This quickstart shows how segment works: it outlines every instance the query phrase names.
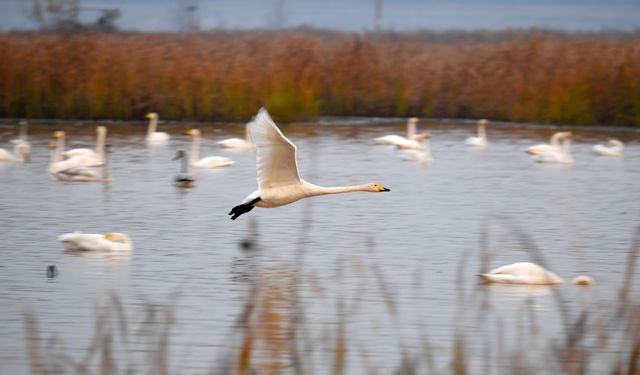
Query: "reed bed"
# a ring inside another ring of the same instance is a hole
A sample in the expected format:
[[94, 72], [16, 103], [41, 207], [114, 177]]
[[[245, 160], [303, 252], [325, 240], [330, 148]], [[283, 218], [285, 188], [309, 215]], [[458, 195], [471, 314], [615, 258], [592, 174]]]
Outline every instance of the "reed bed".
[[454, 34], [448, 38], [409, 33], [342, 34], [309, 30], [291, 30], [279, 32], [214, 31], [194, 34], [24, 34], [10, 33], [0, 34], [0, 116], [7, 117], [141, 120], [146, 112], [157, 111], [165, 120], [246, 121], [261, 106], [267, 106], [277, 120], [286, 121], [326, 116], [416, 116], [489, 119], [550, 123], [640, 126], [640, 37], [637, 33], [580, 35], [531, 31], [479, 34], [475, 39]]

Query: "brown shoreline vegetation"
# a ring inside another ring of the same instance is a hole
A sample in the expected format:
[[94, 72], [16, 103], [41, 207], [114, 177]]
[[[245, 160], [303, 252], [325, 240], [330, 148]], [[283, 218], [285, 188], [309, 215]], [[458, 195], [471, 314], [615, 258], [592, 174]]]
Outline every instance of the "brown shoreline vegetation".
[[300, 29], [274, 32], [220, 31], [189, 34], [162, 34], [132, 33], [98, 34], [10, 33], [0, 34], [0, 117], [56, 118], [141, 120], [147, 111], [158, 111], [163, 119], [211, 121], [246, 121], [264, 104], [280, 122], [321, 116], [414, 116], [489, 119], [546, 123], [640, 126], [640, 37], [638, 33], [577, 35], [558, 32], [521, 31], [514, 37], [507, 31], [484, 38], [453, 34], [450, 38], [423, 37], [414, 33], [383, 33], [351, 34]]

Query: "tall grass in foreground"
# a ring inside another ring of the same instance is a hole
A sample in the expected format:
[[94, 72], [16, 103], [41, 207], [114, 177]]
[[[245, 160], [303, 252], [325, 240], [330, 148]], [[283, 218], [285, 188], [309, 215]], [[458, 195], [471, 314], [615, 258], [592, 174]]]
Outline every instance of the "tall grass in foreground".
[[490, 39], [453, 37], [446, 41], [408, 33], [358, 35], [298, 30], [264, 34], [256, 32], [214, 32], [203, 34], [0, 34], [0, 116], [43, 118], [142, 119], [147, 111], [156, 111], [167, 120], [248, 120], [260, 106], [266, 105], [276, 118], [283, 121], [329, 115], [464, 117], [548, 123], [597, 124], [640, 126], [640, 36], [632, 34], [627, 37], [612, 35], [575, 36], [559, 33], [522, 32], [512, 39], [508, 33], [493, 35]]
[[[366, 280], [369, 274], [375, 285], [365, 285], [350, 299], [344, 290], [327, 296], [323, 286], [311, 285], [312, 289], [320, 289], [320, 301], [310, 301], [299, 296], [302, 283], [314, 283], [314, 278], [303, 274], [308, 222], [304, 221], [294, 269], [282, 270], [258, 266], [246, 302], [230, 331], [212, 339], [222, 344], [221, 353], [212, 354], [210, 374], [381, 374], [585, 374], [640, 375], [640, 305], [633, 301], [630, 288], [640, 250], [640, 228], [636, 231], [629, 253], [627, 267], [622, 277], [620, 293], [615, 304], [571, 310], [558, 289], [550, 288], [563, 326], [560, 336], [544, 336], [540, 329], [546, 323], [540, 321], [532, 304], [536, 296], [530, 296], [514, 326], [506, 326], [504, 321], [493, 315], [490, 299], [491, 289], [479, 286], [467, 295], [459, 293], [459, 315], [466, 315], [475, 325], [489, 327], [485, 334], [457, 326], [447, 355], [437, 351], [424, 322], [412, 330], [413, 342], [402, 329], [395, 289], [376, 262], [354, 265]], [[28, 352], [32, 374], [185, 374], [184, 363], [170, 363], [170, 343], [176, 318], [174, 297], [166, 305], [144, 304], [140, 328], [133, 330], [119, 298], [111, 294], [97, 316], [93, 339], [83, 353], [68, 353], [59, 339], [42, 340], [34, 314], [25, 315]], [[383, 350], [398, 353], [398, 362], [378, 369], [365, 340], [366, 333], [358, 330], [361, 314], [368, 312], [373, 301], [363, 301], [363, 291], [374, 289], [388, 321], [397, 331]], [[513, 226], [514, 235], [531, 260], [544, 264], [545, 259], [530, 237], [517, 226]], [[334, 317], [326, 324], [317, 324], [317, 307], [335, 306]], [[420, 273], [416, 273], [413, 308], [421, 307], [416, 301], [424, 298]], [[457, 281], [462, 290], [469, 253], [461, 258]], [[486, 238], [481, 238], [481, 268], [490, 256]], [[349, 267], [348, 261], [338, 263], [335, 277], [338, 283]], [[242, 244], [245, 249], [259, 250], [258, 237], [253, 236]], [[517, 332], [515, 343], [505, 339], [505, 331]], [[369, 251], [375, 252], [375, 243], [370, 239], [363, 241]], [[142, 350], [132, 344], [142, 341]]]

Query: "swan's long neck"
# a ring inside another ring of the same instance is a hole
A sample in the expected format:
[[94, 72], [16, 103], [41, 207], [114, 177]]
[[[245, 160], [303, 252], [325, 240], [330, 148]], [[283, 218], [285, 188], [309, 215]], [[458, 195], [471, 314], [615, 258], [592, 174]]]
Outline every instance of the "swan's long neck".
[[181, 159], [181, 165], [180, 172], [187, 175], [189, 167], [189, 162], [188, 158], [183, 156]]
[[245, 141], [248, 143], [252, 143], [250, 135], [249, 127], [248, 124], [245, 127]]
[[19, 139], [23, 142], [27, 142], [27, 124], [21, 124], [20, 127]]
[[153, 117], [151, 118], [150, 118], [147, 135], [148, 137], [150, 136], [157, 131], [157, 125], [158, 119], [157, 117]]
[[190, 163], [191, 161], [191, 165], [199, 160], [200, 149], [201, 145], [201, 138], [200, 134], [194, 134], [192, 140], [192, 149]]
[[408, 121], [407, 126], [407, 138], [411, 140], [414, 139], [416, 132], [416, 126], [415, 122], [411, 121]]
[[105, 146], [107, 131], [105, 127], [98, 127], [97, 129], [96, 146], [96, 152], [100, 160], [104, 160], [105, 158]]
[[61, 137], [57, 139], [56, 146], [51, 163], [52, 164], [56, 163], [62, 160], [62, 154], [64, 149], [65, 143], [65, 137]]
[[554, 147], [558, 148], [559, 146], [559, 139], [561, 135], [562, 134], [556, 133], [554, 134], [553, 134], [550, 140], [550, 144]]
[[486, 126], [482, 123], [480, 124], [478, 124], [478, 129], [477, 127], [478, 133], [478, 137], [484, 140], [486, 140]]
[[316, 196], [321, 195], [336, 194], [361, 191], [366, 191], [366, 192], [370, 191], [369, 185], [360, 185], [337, 187], [323, 187], [311, 184], [308, 184], [312, 187], [311, 191], [312, 195]]
[[565, 157], [569, 157], [571, 153], [571, 139], [567, 138], [563, 140], [562, 147], [562, 152]]

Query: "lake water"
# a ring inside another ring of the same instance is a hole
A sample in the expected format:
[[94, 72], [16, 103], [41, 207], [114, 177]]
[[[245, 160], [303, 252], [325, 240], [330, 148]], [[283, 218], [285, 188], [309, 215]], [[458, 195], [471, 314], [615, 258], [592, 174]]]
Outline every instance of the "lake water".
[[[171, 304], [173, 316], [169, 367], [189, 374], [219, 368], [226, 353], [236, 353], [244, 338], [234, 330], [253, 285], [270, 285], [265, 300], [280, 301], [276, 309], [285, 320], [296, 311], [303, 311], [306, 339], [319, 354], [310, 360], [316, 368], [329, 360], [337, 326], [345, 326], [350, 369], [377, 369], [387, 373], [399, 366], [402, 349], [415, 350], [426, 336], [439, 369], [449, 368], [455, 337], [467, 336], [469, 361], [481, 365], [487, 356], [487, 347], [506, 345], [493, 330], [502, 321], [506, 343], [518, 337], [510, 327], [521, 321], [524, 310], [534, 312], [542, 341], [564, 334], [558, 306], [558, 294], [574, 316], [584, 307], [599, 308], [616, 302], [640, 209], [640, 132], [629, 130], [573, 129], [573, 165], [536, 164], [522, 151], [531, 144], [546, 142], [555, 129], [518, 125], [489, 125], [489, 147], [484, 150], [469, 149], [462, 141], [476, 131], [473, 123], [429, 121], [434, 162], [426, 164], [403, 161], [393, 147], [373, 145], [372, 138], [387, 134], [404, 134], [404, 123], [357, 120], [281, 126], [282, 131], [297, 145], [301, 177], [324, 187], [377, 182], [392, 190], [385, 194], [358, 193], [318, 197], [275, 209], [256, 209], [232, 222], [226, 213], [256, 188], [254, 152], [218, 148], [213, 142], [231, 136], [243, 137], [243, 125], [197, 124], [204, 131], [202, 156], [221, 155], [237, 161], [232, 167], [197, 171], [197, 187], [185, 191], [171, 185], [179, 166], [172, 158], [178, 148], [190, 150], [190, 137], [182, 134], [188, 124], [161, 124], [159, 129], [172, 133], [170, 144], [149, 149], [144, 142], [144, 124], [109, 124], [111, 185], [56, 182], [47, 176], [49, 136], [54, 129], [66, 130], [68, 147], [92, 146], [93, 124], [45, 123], [31, 125], [32, 164], [0, 164], [0, 255], [0, 374], [29, 374], [24, 313], [31, 310], [37, 319], [44, 347], [55, 337], [78, 362], [91, 342], [97, 313], [108, 308], [110, 291], [120, 296], [131, 330], [146, 320], [145, 307]], [[480, 271], [483, 242], [491, 254], [487, 269], [518, 261], [538, 260], [523, 238], [531, 237], [550, 269], [566, 280], [587, 273], [598, 282], [593, 288], [581, 288], [567, 283], [556, 287], [522, 288], [479, 286], [475, 274]], [[56, 236], [75, 231], [90, 233], [125, 232], [133, 239], [134, 249], [128, 256], [66, 254]], [[625, 154], [620, 159], [593, 156], [591, 146], [614, 136], [626, 142]], [[15, 128], [7, 122], [0, 126], [1, 148], [14, 136]], [[240, 245], [254, 226], [256, 247], [244, 251]], [[154, 349], [130, 342], [133, 353], [152, 353]], [[481, 299], [490, 303], [489, 315], [482, 317], [478, 306]], [[48, 280], [46, 266], [55, 264], [60, 275]], [[289, 290], [295, 287], [299, 306], [292, 306]], [[488, 357], [500, 363], [500, 357], [493, 349]], [[281, 354], [265, 354], [267, 362]], [[637, 271], [633, 286], [640, 286]]]

